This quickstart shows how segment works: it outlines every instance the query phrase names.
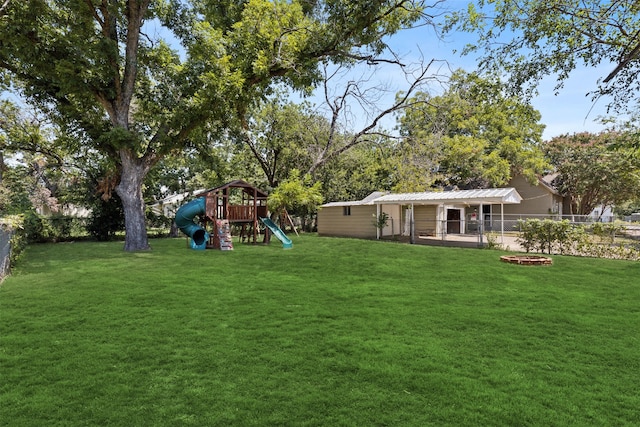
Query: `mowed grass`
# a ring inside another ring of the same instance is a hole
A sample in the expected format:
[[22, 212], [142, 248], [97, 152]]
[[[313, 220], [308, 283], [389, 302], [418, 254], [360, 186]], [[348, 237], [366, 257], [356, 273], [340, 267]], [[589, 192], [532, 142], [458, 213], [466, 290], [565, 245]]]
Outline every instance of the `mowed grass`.
[[152, 241], [153, 251], [131, 254], [122, 252], [122, 243], [75, 243], [31, 246], [15, 271], [0, 287], [0, 425], [15, 426], [511, 426], [640, 425], [640, 262], [556, 257], [551, 267], [529, 267], [501, 263], [498, 251], [417, 246], [385, 242], [324, 238], [310, 236], [294, 237], [294, 249], [284, 251], [275, 239], [270, 246], [236, 244], [234, 252], [188, 250], [184, 238]]

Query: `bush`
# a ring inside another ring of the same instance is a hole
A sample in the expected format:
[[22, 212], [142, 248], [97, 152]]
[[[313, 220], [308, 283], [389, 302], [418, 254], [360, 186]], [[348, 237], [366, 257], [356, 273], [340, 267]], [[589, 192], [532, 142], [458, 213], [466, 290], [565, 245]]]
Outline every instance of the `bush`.
[[39, 242], [45, 242], [47, 233], [45, 224], [41, 216], [34, 210], [30, 209], [25, 212], [23, 217], [24, 219], [23, 225], [23, 229], [26, 240], [28, 243]]
[[87, 230], [91, 236], [100, 241], [113, 240], [117, 232], [124, 230], [125, 226], [124, 221], [124, 213], [120, 198], [115, 194], [108, 200], [99, 199], [92, 208], [92, 212], [87, 226]]
[[23, 216], [24, 220], [23, 225], [23, 233], [28, 243], [36, 243], [53, 242], [68, 241], [78, 237], [83, 237], [87, 235], [86, 227], [84, 218], [69, 217], [59, 214], [51, 216], [44, 216], [37, 214], [34, 210], [29, 210]]
[[533, 251], [551, 254], [555, 253], [571, 255], [635, 260], [640, 258], [640, 249], [633, 245], [615, 244], [615, 234], [621, 234], [625, 227], [618, 224], [609, 224], [596, 223], [589, 226], [571, 224], [568, 220], [558, 221], [548, 220], [529, 219], [518, 221], [521, 232], [518, 241], [527, 252]]
[[572, 245], [576, 237], [572, 225], [568, 220], [556, 221], [548, 219], [543, 220], [533, 219], [519, 220], [519, 226], [521, 231], [521, 235], [518, 240], [527, 252], [534, 251], [546, 253], [550, 254], [554, 252], [564, 253], [566, 249]]
[[155, 228], [168, 229], [170, 228], [173, 221], [173, 219], [163, 215], [158, 215], [149, 209], [147, 209], [146, 214], [146, 218], [147, 226], [151, 228]]
[[624, 227], [622, 224], [614, 222], [612, 223], [606, 223], [596, 222], [591, 225], [591, 233], [599, 238], [601, 242], [605, 242], [614, 243], [616, 235], [620, 235], [624, 231]]

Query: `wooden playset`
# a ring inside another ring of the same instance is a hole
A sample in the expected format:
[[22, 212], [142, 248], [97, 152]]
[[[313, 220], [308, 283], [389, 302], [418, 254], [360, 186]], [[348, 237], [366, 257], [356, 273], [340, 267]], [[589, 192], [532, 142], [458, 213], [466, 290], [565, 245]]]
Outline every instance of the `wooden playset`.
[[267, 217], [268, 212], [267, 205], [267, 194], [242, 180], [236, 180], [208, 190], [198, 195], [205, 198], [205, 214], [201, 219], [203, 228], [210, 230], [207, 248], [226, 249], [232, 248], [230, 233], [230, 225], [240, 225], [240, 236], [256, 244], [259, 228], [260, 217]]
[[[276, 224], [272, 222], [268, 216], [267, 199], [267, 194], [261, 191], [244, 181], [236, 180], [215, 188], [199, 193], [197, 198], [180, 207], [176, 212], [175, 221], [177, 227], [189, 237], [188, 244], [192, 249], [203, 250], [209, 248], [225, 250], [233, 250], [233, 244], [231, 238], [231, 225], [239, 225], [240, 233], [240, 240], [256, 243], [259, 232], [259, 221], [266, 226], [263, 243], [269, 243], [271, 233], [281, 241], [285, 249], [292, 248], [292, 242]], [[199, 217], [199, 225], [195, 221], [195, 217]]]

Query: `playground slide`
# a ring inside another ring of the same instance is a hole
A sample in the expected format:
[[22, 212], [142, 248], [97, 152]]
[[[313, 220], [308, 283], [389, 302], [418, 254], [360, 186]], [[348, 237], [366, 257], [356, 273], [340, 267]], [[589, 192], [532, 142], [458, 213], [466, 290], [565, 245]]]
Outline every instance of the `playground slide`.
[[261, 218], [260, 219], [283, 244], [283, 248], [287, 249], [293, 246], [292, 242], [278, 226], [269, 218]]
[[176, 213], [175, 222], [179, 229], [185, 234], [191, 238], [190, 244], [192, 249], [196, 249], [200, 250], [206, 249], [206, 244], [209, 238], [209, 236], [205, 229], [196, 224], [192, 219], [197, 215], [205, 214], [206, 208], [205, 197], [200, 197], [180, 207]]

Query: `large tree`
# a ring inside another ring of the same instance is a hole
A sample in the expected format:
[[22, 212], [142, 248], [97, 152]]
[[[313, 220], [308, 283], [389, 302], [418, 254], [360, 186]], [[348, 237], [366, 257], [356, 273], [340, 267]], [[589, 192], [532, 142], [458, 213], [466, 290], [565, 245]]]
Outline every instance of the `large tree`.
[[422, 191], [431, 186], [457, 186], [461, 188], [478, 188], [505, 185], [514, 174], [522, 174], [533, 182], [546, 165], [540, 146], [544, 126], [539, 123], [540, 113], [524, 100], [508, 94], [499, 79], [458, 70], [452, 74], [449, 87], [443, 94], [433, 96], [427, 93], [419, 93], [412, 100], [413, 107], [406, 110], [400, 118], [400, 127], [405, 140], [400, 144], [397, 188], [406, 191]]
[[[308, 147], [321, 135], [328, 132], [328, 126], [325, 118], [313, 112], [308, 103], [294, 103], [280, 97], [274, 97], [252, 113], [246, 130], [237, 140], [236, 154], [241, 161], [251, 164], [257, 163], [261, 172], [260, 176], [255, 178], [255, 182], [264, 182], [266, 186], [272, 189], [276, 188], [280, 182], [287, 178], [292, 170], [296, 169], [305, 173], [309, 168], [311, 161]], [[246, 165], [242, 169], [249, 170], [250, 166]]]
[[[143, 179], [165, 155], [184, 146], [195, 130], [224, 133], [236, 122], [243, 123], [247, 111], [269, 93], [272, 83], [277, 82], [301, 89], [314, 84], [319, 79], [318, 62], [329, 61], [352, 64], [358, 61], [375, 61], [384, 49], [383, 37], [413, 23], [424, 15], [422, 1], [398, 0], [367, 2], [339, 0], [320, 1], [250, 0], [246, 1], [174, 0], [5, 0], [0, 11], [0, 72], [9, 74], [23, 95], [56, 117], [69, 133], [111, 159], [119, 175], [116, 191], [123, 203], [126, 229], [125, 251], [148, 250], [142, 191]], [[180, 46], [169, 47], [167, 39], [176, 39]]]
[[640, 156], [638, 156], [638, 149], [624, 145], [626, 135], [612, 132], [606, 132], [598, 134], [584, 133], [556, 137], [545, 144], [545, 151], [558, 174], [553, 183], [570, 201], [571, 214], [588, 215], [599, 205], [610, 207], [634, 200], [640, 192]]
[[610, 70], [602, 75], [599, 88], [592, 94], [596, 96], [607, 94], [613, 96], [611, 106], [624, 111], [631, 101], [637, 101], [640, 85], [640, 3], [634, 0], [478, 0], [469, 4], [467, 9], [452, 16], [449, 27], [477, 33], [477, 39], [466, 47], [466, 51], [482, 52], [480, 65], [486, 69], [507, 70], [514, 89], [533, 88], [545, 75], [556, 75], [558, 79], [557, 90], [579, 64], [591, 67], [610, 64]]

